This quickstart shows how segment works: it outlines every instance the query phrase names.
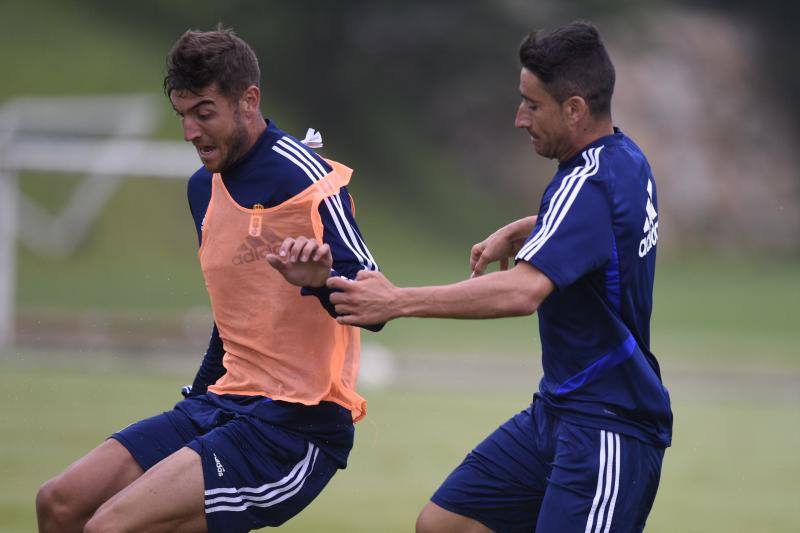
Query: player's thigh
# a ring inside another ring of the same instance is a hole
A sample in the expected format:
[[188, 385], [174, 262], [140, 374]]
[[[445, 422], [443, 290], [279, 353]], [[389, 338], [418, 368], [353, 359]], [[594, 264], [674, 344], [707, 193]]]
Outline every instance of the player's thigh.
[[173, 410], [134, 423], [121, 430], [58, 476], [44, 485], [37, 496], [37, 513], [41, 526], [46, 530], [50, 525], [64, 523], [82, 523], [89, 519], [99, 506], [142, 475], [144, 471], [179, 449], [197, 434], [197, 430], [184, 413]]
[[203, 508], [203, 473], [200, 458], [195, 451], [185, 447], [158, 463], [138, 479], [101, 506], [86, 526], [85, 532], [107, 531], [109, 527], [122, 531], [175, 532], [206, 531]]
[[634, 438], [610, 431], [581, 427], [563, 423], [559, 430], [559, 439], [552, 471], [537, 523], [536, 533], [582, 533], [641, 532], [657, 492], [664, 449], [646, 444]]
[[[185, 411], [176, 408], [132, 424], [115, 433], [110, 437], [125, 447], [142, 469], [146, 471], [164, 459], [172, 455], [203, 432], [210, 430], [187, 415]], [[193, 417], [202, 419], [204, 412], [192, 413]], [[184, 400], [177, 405], [199, 403], [188, 400]]]
[[[552, 450], [552, 435], [555, 419], [546, 413], [537, 402], [533, 406], [513, 417], [482, 441], [448, 477], [430, 500], [439, 507], [456, 515], [472, 519], [494, 531], [533, 531], [545, 490]], [[434, 508], [425, 510], [420, 517], [420, 523], [424, 526], [427, 522], [425, 513], [433, 513], [430, 522], [447, 523], [447, 514], [438, 513]], [[457, 524], [452, 523], [453, 528], [457, 529]]]
[[477, 520], [447, 510], [432, 502], [428, 502], [419, 515], [416, 524], [416, 533], [490, 533], [493, 531]]
[[43, 521], [60, 519], [51, 515], [56, 514], [67, 520], [75, 522], [87, 520], [100, 505], [141, 476], [143, 471], [124, 446], [110, 438], [70, 466], [62, 473], [44, 485], [37, 496], [37, 506], [41, 526]]

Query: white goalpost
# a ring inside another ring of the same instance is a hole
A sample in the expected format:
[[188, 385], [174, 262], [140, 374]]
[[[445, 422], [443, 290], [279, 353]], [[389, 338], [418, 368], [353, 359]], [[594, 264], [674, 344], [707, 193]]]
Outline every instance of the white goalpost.
[[[0, 349], [14, 341], [16, 288], [17, 240], [43, 255], [63, 256], [72, 252], [80, 243], [95, 220], [125, 177], [140, 176], [170, 179], [186, 179], [199, 165], [196, 154], [191, 145], [177, 141], [154, 141], [147, 138], [157, 128], [160, 108], [157, 98], [151, 95], [134, 95], [50, 98], [38, 97], [17, 98], [0, 106]], [[84, 176], [59, 212], [51, 214], [19, 189], [19, 173], [27, 171]]]

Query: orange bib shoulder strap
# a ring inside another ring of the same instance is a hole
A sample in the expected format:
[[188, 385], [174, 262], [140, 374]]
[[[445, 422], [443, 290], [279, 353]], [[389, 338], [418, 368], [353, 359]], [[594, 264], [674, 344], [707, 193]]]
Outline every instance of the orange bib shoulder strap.
[[[354, 170], [336, 161], [324, 159], [333, 168], [329, 173], [290, 199], [285, 202], [281, 206], [291, 203], [307, 200], [308, 196], [318, 192], [325, 198], [338, 194], [341, 187], [348, 185]], [[214, 173], [212, 177], [212, 197], [213, 199], [214, 189], [221, 186], [225, 191], [232, 202], [235, 204], [235, 202], [227, 191], [220, 173]], [[268, 211], [275, 208], [269, 208]]]
[[354, 170], [336, 161], [325, 159], [326, 162], [332, 167], [332, 171], [324, 178], [329, 178], [332, 182], [331, 184], [338, 188], [349, 184], [353, 171]]

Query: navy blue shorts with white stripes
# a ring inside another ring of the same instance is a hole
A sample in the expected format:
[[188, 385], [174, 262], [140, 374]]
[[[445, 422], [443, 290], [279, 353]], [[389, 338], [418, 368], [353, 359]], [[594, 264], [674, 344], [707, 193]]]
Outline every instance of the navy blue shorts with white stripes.
[[201, 456], [205, 486], [205, 510], [209, 532], [243, 532], [268, 526], [278, 526], [297, 514], [317, 496], [337, 471], [339, 465], [328, 455], [307, 439], [246, 413], [233, 413], [204, 396], [197, 396], [181, 402], [172, 410], [131, 425], [112, 436], [126, 447], [144, 470], [187, 445]]
[[448, 477], [431, 499], [436, 504], [452, 512], [475, 519], [496, 532], [581, 533], [641, 532], [656, 495], [664, 450], [619, 433], [574, 425], [545, 410], [541, 401], [534, 400], [532, 406], [510, 419], [481, 442]]

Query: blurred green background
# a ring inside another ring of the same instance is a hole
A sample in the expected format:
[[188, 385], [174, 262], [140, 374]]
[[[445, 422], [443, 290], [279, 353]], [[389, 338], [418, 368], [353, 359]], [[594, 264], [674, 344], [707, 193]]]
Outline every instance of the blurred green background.
[[[522, 2], [252, 2], [207, 3], [157, 0], [115, 5], [93, 0], [6, 0], [0, 7], [5, 30], [0, 34], [0, 111], [20, 97], [152, 93], [160, 114], [151, 139], [181, 140], [179, 125], [160, 91], [164, 57], [176, 38], [187, 28], [209, 29], [221, 20], [256, 48], [261, 62], [265, 114], [298, 137], [310, 126], [323, 131], [326, 155], [356, 168], [352, 186], [360, 228], [383, 271], [398, 285], [452, 282], [468, 276], [468, 248], [502, 224], [533, 212], [555, 166], [535, 156], [524, 134], [512, 129], [518, 94], [517, 44], [528, 31], [586, 17], [598, 23], [617, 67], [616, 122], [645, 148], [659, 184], [661, 229], [652, 340], [675, 405], [675, 436], [647, 531], [798, 531], [800, 523], [800, 319], [800, 177], [796, 152], [798, 105], [789, 96], [798, 85], [790, 24], [799, 10], [779, 2]], [[173, 405], [181, 385], [191, 381], [207, 341], [211, 319], [196, 256], [196, 238], [185, 200], [185, 180], [136, 177], [133, 168], [72, 252], [52, 254], [20, 242], [17, 249], [15, 343], [1, 349], [0, 366], [0, 532], [35, 531], [33, 500], [37, 487], [118, 428]], [[414, 319], [394, 322], [378, 335], [366, 334], [364, 390], [371, 412], [360, 426], [349, 465], [309, 509], [286, 526], [289, 531], [411, 531], [419, 509], [448, 473], [481, 438], [528, 403], [540, 376], [536, 317], [475, 322]], [[84, 176], [23, 171], [17, 176], [22, 193], [49, 213], [58, 213]]]

